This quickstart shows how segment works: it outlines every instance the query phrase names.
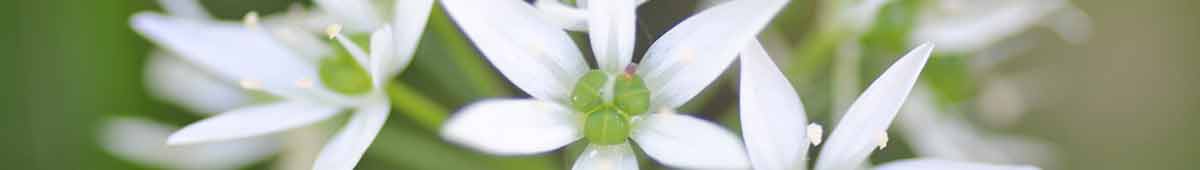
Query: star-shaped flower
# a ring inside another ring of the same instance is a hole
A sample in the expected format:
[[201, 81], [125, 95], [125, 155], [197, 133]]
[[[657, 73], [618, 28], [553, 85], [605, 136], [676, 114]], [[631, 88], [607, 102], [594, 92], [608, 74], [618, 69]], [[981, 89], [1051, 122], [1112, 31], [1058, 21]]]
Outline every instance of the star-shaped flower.
[[631, 139], [651, 157], [669, 166], [687, 168], [744, 168], [749, 166], [742, 145], [735, 135], [715, 124], [688, 116], [673, 113], [673, 109], [687, 102], [718, 76], [736, 57], [738, 50], [752, 39], [784, 5], [787, 1], [739, 1], [726, 3], [707, 9], [685, 20], [661, 37], [651, 46], [640, 64], [632, 65], [637, 0], [594, 0], [586, 2], [586, 25], [598, 69], [591, 70], [576, 46], [557, 22], [529, 4], [515, 0], [443, 0], [443, 6], [495, 67], [514, 84], [535, 99], [498, 99], [482, 101], [465, 107], [447, 122], [442, 135], [451, 141], [486, 152], [505, 155], [521, 155], [548, 152], [583, 138], [587, 139], [589, 146], [575, 162], [574, 169], [638, 169], [635, 156], [627, 139]]

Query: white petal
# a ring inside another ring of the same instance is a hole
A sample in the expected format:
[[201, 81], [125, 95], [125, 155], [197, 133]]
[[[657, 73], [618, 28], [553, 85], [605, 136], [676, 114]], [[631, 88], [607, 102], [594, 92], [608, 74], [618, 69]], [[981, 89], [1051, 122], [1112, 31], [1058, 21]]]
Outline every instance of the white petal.
[[[557, 0], [537, 0], [534, 5], [542, 11], [544, 17], [549, 20], [557, 24], [564, 29], [574, 31], [587, 31], [588, 13], [586, 10], [581, 9], [569, 6]], [[582, 0], [575, 3], [583, 2]]]
[[815, 169], [820, 170], [854, 169], [862, 165], [873, 150], [879, 143], [880, 138], [889, 126], [907, 97], [925, 64], [933, 48], [933, 44], [924, 44], [911, 51], [900, 59], [874, 81], [850, 107], [847, 112], [840, 120], [825, 144], [821, 152], [821, 156], [817, 162]]
[[105, 149], [120, 157], [134, 161], [140, 164], [157, 166], [175, 169], [236, 169], [265, 159], [278, 149], [276, 142], [270, 138], [250, 138], [241, 140], [201, 145], [181, 146], [166, 146], [164, 142], [169, 134], [174, 130], [172, 126], [137, 118], [114, 118], [108, 122], [103, 130], [101, 141]]
[[804, 169], [808, 148], [807, 119], [800, 99], [789, 82], [757, 41], [754, 41], [741, 51], [740, 101], [740, 112], [742, 129], [751, 162], [755, 169]]
[[212, 15], [210, 15], [204, 7], [196, 0], [158, 0], [158, 2], [162, 7], [165, 10], [171, 15], [181, 17], [193, 19], [204, 20], [212, 19]]
[[635, 41], [636, 11], [637, 5], [634, 0], [602, 0], [598, 1], [588, 1], [588, 16], [589, 38], [595, 57], [600, 69], [610, 73], [621, 72], [632, 60], [632, 55]]
[[623, 144], [611, 145], [588, 145], [586, 150], [580, 155], [574, 163], [572, 170], [638, 170], [638, 164], [636, 156], [628, 143], [621, 143]]
[[581, 138], [579, 116], [568, 108], [553, 102], [537, 100], [512, 100], [486, 100], [465, 107], [448, 120], [442, 131], [442, 136], [452, 142], [468, 146], [488, 153], [506, 155], [534, 154], [550, 151], [568, 144]]
[[565, 32], [539, 16], [537, 9], [522, 1], [514, 0], [443, 0], [442, 3], [446, 10], [494, 66], [514, 84], [532, 96], [541, 99], [565, 102], [574, 83], [588, 68], [577, 48]]
[[737, 57], [737, 52], [753, 39], [758, 33], [784, 5], [788, 1], [754, 1], [748, 0], [724, 3], [701, 12], [680, 23], [657, 40], [649, 49], [638, 68], [638, 72], [644, 79], [652, 94], [651, 105], [653, 110], [676, 107], [685, 103], [715, 79]]
[[977, 1], [961, 2], [940, 14], [924, 14], [914, 30], [912, 41], [917, 42], [931, 42], [943, 45], [938, 51], [951, 52], [972, 52], [980, 50], [1008, 37], [1021, 32], [1037, 24], [1053, 12], [1063, 8], [1067, 3], [1062, 0], [1014, 0], [1012, 1], [999, 1], [990, 3]]
[[742, 142], [731, 132], [715, 124], [699, 119], [688, 116], [671, 113], [654, 113], [650, 115], [645, 115], [634, 118], [632, 138], [650, 157], [666, 165], [679, 168], [698, 169], [742, 169], [750, 167]]
[[288, 101], [284, 101], [276, 103], [247, 107], [223, 113], [218, 115], [189, 125], [171, 135], [166, 142], [170, 145], [181, 145], [241, 138], [261, 135], [285, 130], [314, 123], [328, 118], [337, 114], [340, 108], [304, 102]]
[[146, 86], [151, 90], [153, 95], [184, 107], [195, 113], [209, 115], [232, 109], [249, 103], [251, 99], [245, 91], [234, 85], [220, 80], [179, 59], [174, 55], [166, 52], [158, 51], [152, 54], [146, 66]]
[[372, 102], [358, 109], [351, 119], [330, 142], [325, 145], [314, 164], [314, 170], [346, 170], [354, 168], [373, 141], [385, 123], [389, 114], [390, 105], [387, 100], [373, 100]]
[[391, 73], [396, 73], [405, 67], [411, 59], [411, 55], [405, 56], [397, 56], [391, 29], [391, 27], [385, 26], [373, 33], [370, 38], [370, 60], [367, 68], [369, 71], [375, 88], [376, 87], [384, 87], [383, 83], [388, 82], [392, 77]]
[[132, 22], [133, 28], [151, 40], [179, 54], [186, 60], [219, 76], [230, 83], [240, 81], [251, 82], [263, 90], [273, 94], [288, 97], [294, 97], [317, 88], [305, 88], [297, 86], [297, 82], [314, 80], [318, 77], [315, 65], [305, 62], [281, 43], [274, 40], [268, 32], [260, 29], [250, 29], [237, 24], [206, 22], [166, 17], [150, 13], [141, 13], [133, 17]]
[[389, 59], [388, 62], [384, 62], [384, 69], [385, 77], [390, 77], [394, 76], [400, 72], [408, 65], [416, 51], [422, 35], [425, 29], [433, 4], [433, 0], [396, 0], [394, 8], [394, 14], [392, 26], [392, 31], [394, 47], [393, 52], [394, 58]]
[[974, 163], [953, 161], [932, 159], [912, 159], [908, 160], [904, 160], [896, 161], [884, 164], [875, 168], [877, 170], [1038, 170], [1041, 168], [1025, 165], [998, 165], [979, 163]]
[[369, 0], [315, 0], [314, 2], [322, 9], [335, 17], [335, 20], [345, 22], [337, 24], [346, 24], [353, 32], [367, 32], [372, 31], [382, 24], [382, 20], [380, 15], [373, 6]]

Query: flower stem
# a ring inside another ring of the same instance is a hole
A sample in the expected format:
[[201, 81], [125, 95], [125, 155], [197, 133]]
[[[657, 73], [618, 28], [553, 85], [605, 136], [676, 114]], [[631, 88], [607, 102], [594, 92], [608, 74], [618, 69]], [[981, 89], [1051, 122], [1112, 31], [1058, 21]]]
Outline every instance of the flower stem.
[[387, 94], [395, 111], [410, 119], [421, 127], [434, 132], [440, 130], [442, 124], [450, 113], [442, 106], [441, 106], [428, 97], [401, 83], [394, 82], [387, 85]]

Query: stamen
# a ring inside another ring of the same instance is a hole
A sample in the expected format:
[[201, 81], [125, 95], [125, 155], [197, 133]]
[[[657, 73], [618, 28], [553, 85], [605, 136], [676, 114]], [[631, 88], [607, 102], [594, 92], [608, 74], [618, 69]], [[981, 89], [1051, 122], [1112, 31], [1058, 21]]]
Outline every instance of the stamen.
[[816, 123], [812, 123], [807, 126], [807, 132], [811, 145], [815, 146], [819, 145], [822, 141], [823, 135], [823, 130], [822, 126]]
[[262, 85], [260, 81], [252, 80], [247, 80], [241, 80], [239, 81], [239, 85], [243, 88], [253, 90], [258, 90], [262, 89]]
[[624, 70], [625, 73], [628, 77], [628, 75], [632, 75], [636, 73], [637, 69], [637, 63], [631, 63], [625, 67]]
[[259, 14], [255, 11], [251, 11], [246, 14], [243, 18], [243, 25], [248, 28], [257, 28], [258, 26], [259, 18]]
[[313, 86], [313, 81], [308, 79], [302, 79], [296, 82], [296, 86], [300, 87], [301, 88], [312, 88]]
[[325, 29], [325, 33], [327, 34], [328, 38], [332, 39], [339, 36], [342, 26], [338, 24], [332, 24]]
[[878, 144], [878, 149], [881, 150], [885, 148], [886, 147], [889, 140], [887, 132], [885, 131], [886, 132], [882, 132], [882, 136], [880, 137], [879, 146]]

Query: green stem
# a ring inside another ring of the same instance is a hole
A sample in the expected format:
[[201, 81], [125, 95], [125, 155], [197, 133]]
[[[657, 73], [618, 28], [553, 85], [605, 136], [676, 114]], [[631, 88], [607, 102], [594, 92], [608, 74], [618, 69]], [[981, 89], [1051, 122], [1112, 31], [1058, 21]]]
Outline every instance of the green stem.
[[449, 17], [447, 17], [440, 7], [435, 7], [432, 12], [429, 25], [430, 30], [442, 30], [433, 32], [442, 41], [444, 46], [449, 48], [448, 52], [452, 63], [457, 66], [457, 70], [462, 72], [465, 80], [471, 83], [465, 83], [472, 85], [476, 94], [482, 97], [499, 96], [504, 96], [509, 95], [506, 84], [494, 76], [489, 68], [491, 68], [472, 48], [466, 37], [459, 32]]
[[441, 126], [448, 116], [449, 112], [441, 106], [428, 97], [401, 83], [394, 82], [387, 85], [387, 94], [389, 97], [393, 108], [398, 112], [427, 130], [434, 131], [439, 131]]

